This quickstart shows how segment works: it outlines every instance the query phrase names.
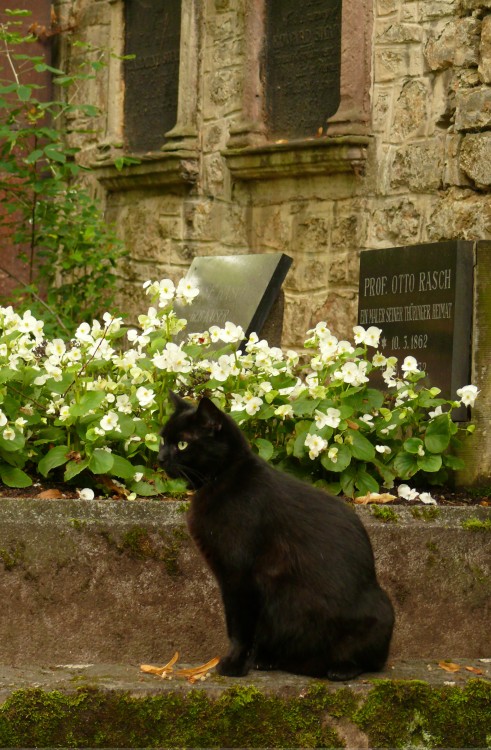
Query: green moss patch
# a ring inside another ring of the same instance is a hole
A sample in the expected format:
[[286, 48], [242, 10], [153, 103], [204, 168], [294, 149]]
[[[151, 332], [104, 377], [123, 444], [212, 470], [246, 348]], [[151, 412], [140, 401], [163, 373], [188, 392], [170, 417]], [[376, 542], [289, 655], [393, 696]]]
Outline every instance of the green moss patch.
[[126, 747], [209, 747], [269, 747], [338, 748], [346, 745], [337, 728], [349, 724], [367, 735], [370, 748], [421, 746], [454, 748], [487, 747], [491, 738], [491, 683], [483, 680], [471, 680], [463, 687], [452, 686], [432, 687], [421, 681], [376, 680], [364, 695], [344, 686], [336, 689], [332, 684], [313, 682], [307, 690], [285, 697], [263, 692], [251, 685], [228, 688], [217, 697], [210, 697], [204, 690], [164, 691], [157, 695], [136, 696], [125, 692], [105, 691], [84, 687], [72, 693], [31, 689], [16, 691], [0, 708], [0, 747], [89, 747], [93, 748]]

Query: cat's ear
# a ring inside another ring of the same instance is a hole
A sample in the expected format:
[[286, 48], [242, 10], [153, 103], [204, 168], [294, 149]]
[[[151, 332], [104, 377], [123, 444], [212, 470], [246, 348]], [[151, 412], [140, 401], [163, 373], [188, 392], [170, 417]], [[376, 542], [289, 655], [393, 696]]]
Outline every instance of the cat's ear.
[[203, 397], [199, 403], [196, 414], [199, 419], [201, 424], [206, 427], [217, 431], [221, 429], [224, 421], [224, 416], [221, 410], [207, 397]]
[[189, 408], [190, 404], [177, 394], [171, 390], [169, 390], [169, 397], [171, 402], [176, 410], [180, 411], [185, 408]]

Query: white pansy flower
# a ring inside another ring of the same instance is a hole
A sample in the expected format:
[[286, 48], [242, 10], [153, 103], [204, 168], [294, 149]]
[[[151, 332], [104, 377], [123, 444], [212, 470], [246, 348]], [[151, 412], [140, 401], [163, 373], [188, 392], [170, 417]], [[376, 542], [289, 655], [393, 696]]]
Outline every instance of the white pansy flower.
[[152, 363], [159, 369], [175, 372], [186, 373], [190, 372], [192, 368], [192, 364], [188, 357], [182, 350], [180, 346], [178, 346], [172, 342], [168, 342], [165, 347], [165, 350], [160, 354], [156, 354], [152, 359]]
[[291, 405], [280, 405], [280, 406], [276, 408], [274, 414], [282, 418], [290, 418], [294, 416], [294, 414], [293, 409]]
[[142, 472], [136, 472], [133, 478], [135, 482], [139, 482], [143, 479], [144, 475]]
[[412, 356], [406, 356], [403, 363], [401, 366], [401, 370], [407, 374], [415, 374], [421, 372], [418, 368], [418, 363], [416, 359]]
[[246, 413], [252, 416], [256, 414], [260, 409], [263, 404], [263, 400], [259, 397], [251, 395], [253, 394], [245, 393], [245, 409]]
[[8, 421], [7, 417], [4, 412], [0, 409], [0, 427], [2, 427], [6, 425]]
[[221, 332], [221, 339], [226, 343], [236, 343], [242, 341], [244, 337], [244, 332], [241, 326], [238, 326], [229, 321], [228, 320], [225, 324], [224, 328]]
[[381, 445], [376, 445], [375, 447], [376, 451], [382, 454], [389, 454], [391, 453], [391, 449], [389, 446]]
[[16, 435], [14, 429], [11, 427], [6, 427], [3, 431], [2, 435], [5, 440], [12, 441], [14, 440]]
[[120, 431], [119, 420], [118, 414], [114, 411], [110, 411], [100, 420], [100, 427], [104, 432], [113, 431]]
[[430, 419], [432, 419], [443, 414], [443, 411], [441, 406], [437, 406], [434, 411], [429, 412], [429, 414], [428, 415]]
[[329, 459], [334, 463], [336, 463], [338, 459], [338, 454], [339, 450], [338, 446], [331, 446], [328, 450], [327, 454]]
[[195, 297], [199, 294], [199, 289], [189, 280], [185, 279], [181, 279], [178, 284], [176, 293], [178, 298], [182, 301], [188, 304], [192, 302]]
[[387, 361], [387, 360], [384, 355], [378, 352], [373, 356], [372, 361], [373, 366], [378, 367], [382, 367], [386, 365]]
[[309, 450], [309, 456], [311, 460], [317, 458], [322, 451], [324, 451], [328, 444], [326, 440], [319, 436], [314, 434], [307, 434], [305, 438], [304, 444]]
[[122, 413], [128, 414], [132, 413], [132, 408], [130, 400], [128, 394], [121, 394], [116, 399], [116, 410]]
[[89, 501], [94, 499], [95, 495], [94, 491], [90, 488], [84, 488], [80, 490], [78, 490], [78, 492], [79, 498], [83, 500], [89, 500]]
[[154, 402], [155, 398], [155, 394], [153, 390], [145, 388], [144, 386], [139, 387], [136, 392], [136, 397], [141, 407], [146, 408]]
[[343, 340], [338, 342], [337, 349], [337, 353], [340, 354], [352, 354], [354, 351], [354, 349], [350, 342], [345, 340]]
[[358, 325], [353, 327], [354, 339], [355, 343], [364, 343], [365, 341], [366, 332], [364, 328]]
[[457, 390], [457, 394], [461, 399], [460, 403], [470, 407], [474, 406], [475, 400], [479, 392], [475, 385], [467, 385]]
[[375, 326], [371, 326], [365, 331], [364, 342], [366, 345], [371, 346], [375, 348], [378, 346], [381, 333], [382, 333], [382, 329]]
[[411, 488], [406, 484], [401, 484], [398, 488], [398, 496], [404, 499], [409, 500], [413, 500], [418, 498], [419, 494], [417, 490]]
[[259, 390], [264, 393], [268, 393], [272, 391], [273, 387], [271, 383], [268, 381], [262, 381], [259, 385]]
[[326, 412], [322, 412], [319, 410], [315, 410], [315, 422], [318, 429], [322, 429], [323, 427], [328, 426], [333, 428], [337, 428], [341, 420], [340, 416], [341, 412], [337, 409], [333, 407], [329, 407]]
[[436, 505], [437, 504], [435, 499], [431, 496], [431, 494], [427, 492], [424, 492], [419, 494], [419, 499], [425, 504], [432, 504]]
[[18, 417], [15, 421], [14, 423], [17, 428], [22, 432], [23, 431], [26, 424], [27, 424], [27, 420], [21, 417]]
[[67, 405], [63, 405], [59, 410], [59, 420], [64, 421], [70, 417], [70, 407]]

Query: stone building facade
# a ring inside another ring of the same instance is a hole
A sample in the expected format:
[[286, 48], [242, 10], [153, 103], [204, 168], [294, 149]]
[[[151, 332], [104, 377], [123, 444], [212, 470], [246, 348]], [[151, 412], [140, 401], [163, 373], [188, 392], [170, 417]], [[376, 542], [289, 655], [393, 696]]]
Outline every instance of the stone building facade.
[[[284, 345], [299, 346], [308, 327], [325, 318], [335, 334], [347, 337], [356, 321], [359, 253], [366, 250], [449, 239], [488, 239], [491, 235], [491, 0], [342, 0], [340, 102], [337, 112], [305, 138], [282, 136], [269, 128], [262, 62], [267, 40], [265, 0], [185, 0], [169, 3], [169, 8], [182, 7], [176, 125], [162, 136], [162, 148], [138, 154], [141, 163], [117, 172], [113, 159], [132, 152], [125, 133], [125, 63], [113, 58], [102, 79], [88, 82], [79, 97], [97, 102], [103, 110], [97, 134], [73, 136], [86, 162], [97, 166], [97, 190], [132, 255], [120, 270], [124, 300], [138, 305], [141, 282], [148, 278], [181, 277], [195, 256], [285, 251], [294, 261], [285, 283]], [[120, 53], [125, 51], [125, 0], [58, 0], [55, 4], [62, 22], [77, 29], [61, 46], [62, 63], [70, 68], [79, 52], [72, 42], [80, 40]], [[323, 2], [307, 2], [304, 12], [323, 6]]]
[[[77, 96], [102, 108], [97, 130], [79, 134], [88, 125], [81, 117], [73, 121], [72, 143], [81, 148], [80, 159], [96, 168], [88, 178], [131, 253], [120, 269], [122, 306], [130, 312], [144, 309], [147, 302], [140, 285], [147, 279], [180, 278], [196, 256], [284, 252], [294, 260], [284, 284], [283, 346], [301, 346], [308, 328], [323, 319], [338, 337], [350, 337], [357, 315], [360, 252], [454, 239], [482, 241], [476, 248], [472, 381], [482, 391], [472, 415], [477, 431], [466, 444], [467, 472], [460, 481], [474, 481], [491, 476], [491, 443], [487, 440], [491, 419], [491, 386], [487, 374], [491, 360], [491, 317], [488, 310], [491, 273], [491, 165], [491, 0], [235, 0], [54, 0], [61, 26], [76, 29], [59, 40], [59, 61], [66, 69], [75, 66], [81, 55], [132, 52], [127, 17], [139, 51], [134, 63], [111, 57], [103, 74], [78, 86]], [[300, 98], [280, 105], [289, 111], [283, 127], [272, 121], [270, 100], [276, 94], [268, 76], [269, 52], [277, 43], [289, 60], [281, 85]], [[319, 50], [319, 64], [309, 68], [303, 56], [305, 39], [326, 39], [327, 66]], [[320, 101], [318, 128], [302, 131], [304, 113], [316, 99]], [[118, 172], [115, 160], [135, 153], [140, 161]], [[167, 61], [162, 80], [150, 78], [158, 60]], [[325, 78], [336, 77], [338, 88], [325, 95]], [[166, 125], [158, 131], [158, 106], [163, 104]], [[93, 53], [76, 46], [79, 41], [95, 45]], [[290, 24], [286, 37], [274, 25]]]

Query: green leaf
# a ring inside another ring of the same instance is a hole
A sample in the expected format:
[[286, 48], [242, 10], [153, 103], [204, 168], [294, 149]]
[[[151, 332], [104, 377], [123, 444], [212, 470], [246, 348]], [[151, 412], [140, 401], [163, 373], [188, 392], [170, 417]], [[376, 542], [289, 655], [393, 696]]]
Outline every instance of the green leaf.
[[85, 416], [89, 411], [97, 409], [105, 399], [106, 395], [103, 391], [87, 391], [82, 397], [79, 403], [73, 404], [70, 408], [70, 414], [73, 416]]
[[24, 488], [32, 485], [32, 479], [24, 472], [21, 469], [10, 466], [6, 464], [0, 464], [0, 476], [3, 483], [7, 486], [17, 488]]
[[61, 445], [53, 448], [40, 460], [37, 467], [39, 471], [45, 478], [51, 470], [64, 464], [67, 462], [70, 450], [67, 445]]
[[318, 407], [321, 399], [317, 399], [303, 398], [305, 399], [300, 399], [292, 403], [292, 408], [295, 415], [300, 416], [311, 416]]
[[438, 472], [442, 465], [442, 456], [433, 454], [426, 454], [425, 456], [418, 458], [417, 464], [420, 469], [426, 472]]
[[26, 86], [21, 84], [17, 88], [17, 94], [18, 96], [21, 101], [26, 102], [30, 99], [32, 91], [30, 86]]
[[349, 429], [346, 434], [352, 438], [351, 451], [353, 456], [357, 459], [364, 461], [371, 461], [375, 456], [375, 448], [371, 442], [363, 435], [358, 431]]
[[448, 414], [442, 414], [431, 420], [427, 428], [424, 443], [426, 449], [432, 453], [441, 453], [448, 447], [453, 430], [450, 425], [450, 418]]
[[50, 159], [60, 163], [66, 163], [66, 157], [65, 153], [61, 149], [62, 147], [55, 144], [48, 144], [44, 149], [45, 156]]
[[452, 455], [443, 455], [443, 464], [453, 470], [461, 470], [465, 468], [465, 462], [460, 458], [456, 456]]
[[379, 485], [375, 478], [370, 475], [367, 471], [361, 468], [357, 473], [355, 480], [355, 485], [362, 495], [365, 495], [369, 493], [375, 493], [379, 492]]
[[338, 452], [336, 456], [336, 462], [330, 459], [327, 452], [323, 452], [320, 459], [322, 465], [328, 472], [343, 472], [350, 464], [352, 456], [351, 451], [347, 445], [343, 444], [338, 444]]
[[258, 438], [254, 440], [254, 444], [258, 449], [259, 456], [268, 462], [274, 454], [274, 447], [272, 443], [268, 440], [262, 438]]
[[409, 438], [403, 443], [404, 450], [410, 453], [414, 454], [418, 454], [420, 448], [423, 448], [423, 442], [421, 439], [412, 437], [414, 438]]
[[133, 479], [136, 472], [135, 467], [127, 459], [113, 453], [113, 464], [110, 471], [111, 474], [120, 478], [125, 479]]
[[155, 486], [143, 481], [139, 481], [131, 485], [131, 490], [137, 494], [137, 495], [145, 497], [159, 494], [159, 492]]
[[82, 472], [86, 468], [88, 467], [89, 461], [87, 458], [81, 461], [68, 461], [64, 474], [64, 481], [67, 482]]
[[402, 451], [399, 452], [394, 461], [393, 466], [399, 477], [403, 479], [408, 479], [418, 471], [418, 466], [417, 455]]
[[293, 451], [293, 455], [297, 458], [301, 458], [305, 456], [307, 452], [305, 445], [305, 438], [310, 428], [313, 423], [307, 420], [301, 420], [296, 424], [295, 429], [296, 437], [294, 443]]
[[88, 468], [95, 474], [104, 474], [110, 472], [114, 463], [114, 457], [111, 452], [101, 449], [95, 449], [89, 460]]

